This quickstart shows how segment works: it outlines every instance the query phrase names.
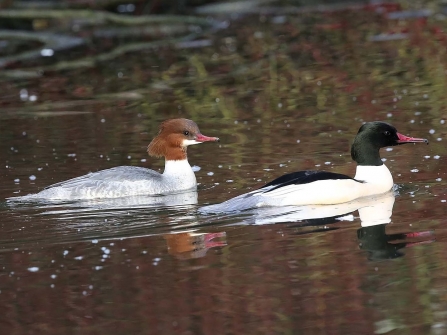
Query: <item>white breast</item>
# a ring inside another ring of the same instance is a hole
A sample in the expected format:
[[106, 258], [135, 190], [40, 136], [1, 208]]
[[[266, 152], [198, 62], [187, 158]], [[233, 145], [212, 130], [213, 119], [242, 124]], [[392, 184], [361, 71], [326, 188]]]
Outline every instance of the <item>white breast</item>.
[[384, 164], [380, 166], [357, 166], [356, 174], [354, 178], [357, 180], [364, 181], [364, 186], [366, 186], [362, 188], [362, 196], [366, 196], [385, 193], [390, 190], [393, 186], [393, 179], [391, 174], [388, 168]]
[[176, 190], [186, 190], [195, 189], [197, 184], [196, 178], [194, 173], [188, 161], [186, 160], [178, 160], [174, 161], [170, 160], [166, 161], [165, 166], [164, 172], [162, 176], [164, 185], [169, 185], [169, 189]]

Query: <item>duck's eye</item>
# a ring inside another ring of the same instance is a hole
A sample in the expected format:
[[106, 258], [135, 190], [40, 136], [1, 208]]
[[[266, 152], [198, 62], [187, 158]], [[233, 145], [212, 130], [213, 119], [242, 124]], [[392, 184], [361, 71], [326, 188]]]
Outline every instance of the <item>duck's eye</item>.
[[384, 135], [389, 136], [391, 133], [389, 131], [385, 131], [384, 134]]
[[186, 136], [188, 136], [190, 134], [189, 131], [186, 130], [182, 133]]

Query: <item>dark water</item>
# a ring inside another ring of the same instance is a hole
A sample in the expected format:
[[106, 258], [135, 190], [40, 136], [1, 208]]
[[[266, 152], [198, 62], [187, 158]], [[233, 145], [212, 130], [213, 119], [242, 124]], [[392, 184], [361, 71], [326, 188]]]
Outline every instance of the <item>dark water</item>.
[[[408, 334], [447, 334], [446, 196], [446, 37], [436, 29], [445, 27], [446, 23], [434, 14], [427, 20], [412, 18], [396, 21], [367, 8], [363, 10], [285, 15], [248, 15], [230, 22], [229, 28], [205, 35], [212, 45], [198, 49], [161, 48], [156, 51], [133, 52], [85, 69], [52, 72], [33, 79], [2, 79], [0, 123], [0, 198], [33, 193], [52, 183], [113, 166], [132, 165], [162, 170], [164, 162], [148, 157], [145, 149], [162, 120], [177, 116], [195, 119], [204, 135], [220, 137], [222, 141], [189, 148], [189, 163], [197, 167], [198, 193], [172, 198], [139, 198], [74, 203], [0, 204], [0, 328], [2, 334]], [[350, 161], [349, 146], [363, 121], [384, 120], [393, 124], [403, 134], [430, 139], [430, 145], [407, 145], [381, 151], [397, 185], [395, 192], [366, 201], [331, 207], [254, 211], [230, 215], [201, 215], [196, 209], [205, 204], [216, 203], [259, 186], [280, 175], [300, 169], [325, 169], [353, 175], [356, 166]], [[406, 38], [389, 41], [375, 41], [373, 36], [403, 32]]]

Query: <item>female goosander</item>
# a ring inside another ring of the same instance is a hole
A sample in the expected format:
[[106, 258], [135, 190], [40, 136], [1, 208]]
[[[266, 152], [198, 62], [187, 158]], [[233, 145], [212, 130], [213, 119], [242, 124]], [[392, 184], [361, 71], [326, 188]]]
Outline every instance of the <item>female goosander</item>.
[[61, 200], [74, 200], [104, 198], [112, 198], [141, 195], [160, 195], [171, 194], [196, 189], [196, 177], [187, 159], [187, 146], [210, 141], [218, 141], [218, 137], [208, 137], [201, 134], [195, 122], [187, 119], [172, 119], [163, 122], [160, 126], [158, 135], [149, 144], [147, 151], [150, 156], [159, 157], [165, 157], [165, 169], [163, 174], [142, 167], [124, 166], [116, 167], [92, 173], [52, 185], [38, 193], [20, 197], [10, 198], [10, 200], [30, 200], [34, 199]]
[[259, 189], [236, 197], [222, 203], [203, 207], [200, 211], [206, 213], [235, 211], [267, 206], [326, 205], [344, 203], [362, 197], [381, 194], [391, 190], [393, 186], [393, 179], [390, 172], [381, 160], [379, 152], [380, 148], [408, 143], [429, 143], [426, 139], [408, 137], [401, 134], [392, 126], [383, 122], [370, 122], [362, 125], [357, 134], [351, 148], [351, 158], [358, 163], [355, 178], [341, 174], [322, 171], [300, 171], [284, 175], [268, 183]]

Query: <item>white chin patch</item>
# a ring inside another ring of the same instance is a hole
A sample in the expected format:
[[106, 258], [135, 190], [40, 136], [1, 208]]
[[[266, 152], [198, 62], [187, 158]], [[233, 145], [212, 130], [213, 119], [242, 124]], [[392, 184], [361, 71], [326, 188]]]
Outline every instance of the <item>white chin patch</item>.
[[199, 142], [195, 140], [190, 140], [184, 139], [182, 143], [182, 146], [187, 146], [197, 144], [199, 144], [203, 142]]

